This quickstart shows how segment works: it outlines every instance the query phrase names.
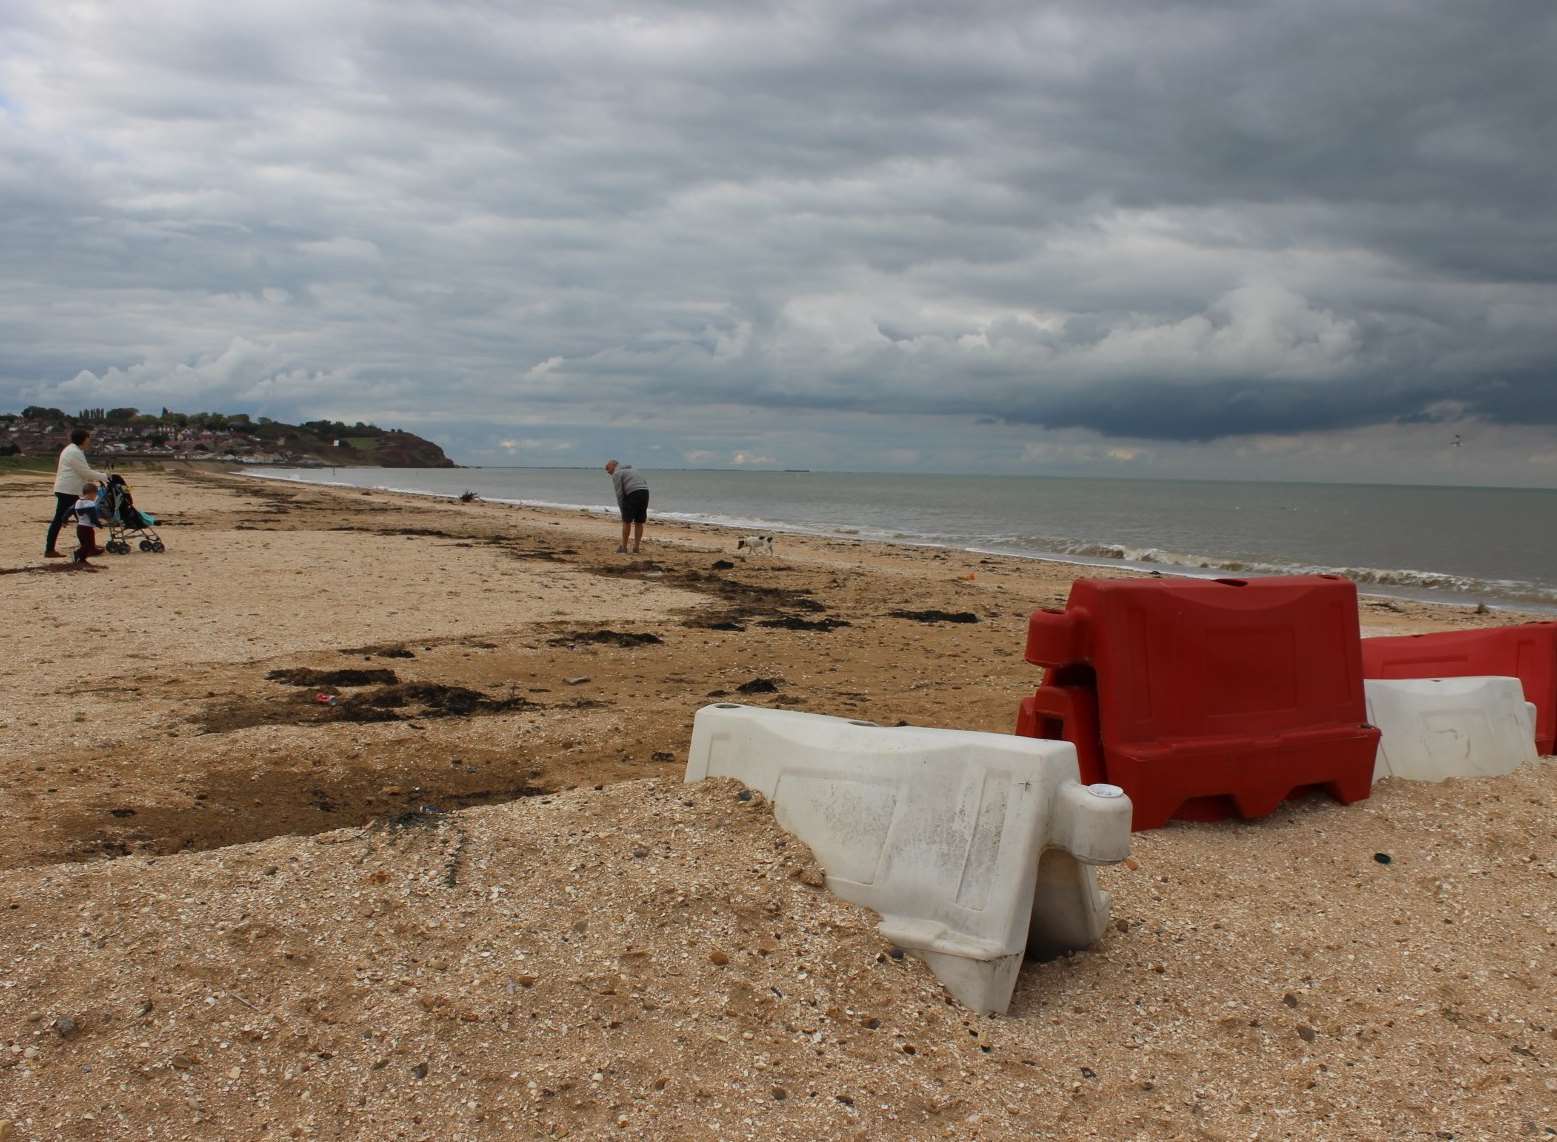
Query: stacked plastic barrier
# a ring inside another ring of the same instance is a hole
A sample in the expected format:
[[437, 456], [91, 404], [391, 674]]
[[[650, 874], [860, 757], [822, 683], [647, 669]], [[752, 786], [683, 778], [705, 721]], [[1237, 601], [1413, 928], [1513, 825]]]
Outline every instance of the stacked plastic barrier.
[[1355, 585], [1341, 577], [1324, 575], [1241, 579], [1079, 580], [1073, 584], [1065, 611], [1039, 611], [1030, 616], [1026, 660], [1045, 669], [1045, 684], [1021, 706], [1018, 735], [1068, 740], [1076, 746], [1083, 782], [1109, 782], [1124, 789], [1134, 803], [1134, 829], [1157, 828], [1173, 818], [1197, 820], [1264, 816], [1299, 789], [1318, 785], [1346, 804], [1370, 793], [1379, 732], [1366, 721]]
[[1475, 630], [1362, 639], [1363, 676], [1370, 679], [1413, 679], [1494, 676], [1519, 678], [1526, 700], [1536, 706], [1535, 741], [1539, 754], [1551, 755], [1557, 742], [1557, 622], [1542, 622]]
[[884, 728], [869, 722], [731, 704], [703, 707], [696, 715], [685, 780], [730, 776], [772, 799], [776, 822], [806, 843], [826, 870], [828, 887], [839, 896], [879, 912], [881, 935], [924, 959], [955, 999], [980, 1012], [1006, 1011], [1024, 955], [1047, 956], [1085, 947], [1099, 939], [1108, 921], [1109, 895], [1098, 889], [1093, 865], [1122, 861], [1129, 853], [1131, 803], [1116, 787], [1079, 785], [1074, 751], [1064, 742], [1022, 740], [1009, 735], [910, 727]]

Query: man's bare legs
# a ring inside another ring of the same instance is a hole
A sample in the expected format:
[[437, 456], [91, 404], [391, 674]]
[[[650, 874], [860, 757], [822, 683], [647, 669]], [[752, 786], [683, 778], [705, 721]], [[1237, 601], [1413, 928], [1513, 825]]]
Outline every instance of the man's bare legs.
[[[633, 553], [639, 553], [641, 545], [644, 526], [644, 522], [640, 520], [633, 524], [633, 544], [631, 549]], [[626, 537], [627, 525], [624, 525], [624, 546], [626, 541]]]
[[[627, 553], [628, 549], [628, 544], [632, 525], [624, 520], [622, 526], [621, 542], [618, 548], [618, 553]], [[639, 525], [640, 534], [641, 536], [641, 525]]]

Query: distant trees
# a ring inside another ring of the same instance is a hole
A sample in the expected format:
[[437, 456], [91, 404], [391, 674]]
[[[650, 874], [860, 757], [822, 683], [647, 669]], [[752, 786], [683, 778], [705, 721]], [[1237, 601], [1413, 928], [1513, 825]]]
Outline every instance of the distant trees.
[[[141, 418], [139, 409], [132, 407], [103, 408], [102, 407], [81, 409], [74, 418], [79, 421], [91, 423], [131, 423]], [[44, 409], [35, 406], [23, 412], [25, 417], [35, 412], [40, 414], [38, 419], [45, 419], [51, 414], [63, 418], [64, 414], [56, 409]]]
[[20, 419], [50, 422], [57, 425], [72, 422], [91, 424], [108, 424], [176, 430], [190, 428], [206, 431], [257, 434], [260, 428], [277, 424], [271, 417], [254, 418], [248, 413], [227, 413], [203, 411], [191, 413], [178, 412], [163, 406], [157, 413], [144, 413], [136, 407], [126, 406], [109, 408], [97, 407], [82, 408], [72, 416], [57, 407], [29, 405], [20, 412]]
[[377, 437], [385, 435], [392, 431], [359, 421], [350, 425], [342, 421], [323, 419], [303, 422], [299, 427], [319, 437], [330, 439], [343, 439], [349, 437]]

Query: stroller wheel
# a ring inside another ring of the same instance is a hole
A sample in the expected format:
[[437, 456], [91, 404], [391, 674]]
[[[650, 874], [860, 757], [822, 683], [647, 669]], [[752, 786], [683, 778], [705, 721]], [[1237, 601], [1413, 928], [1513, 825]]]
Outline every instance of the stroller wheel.
[[152, 543], [148, 540], [140, 540], [139, 547], [142, 552], [148, 552], [152, 551]]
[[107, 550], [113, 554], [127, 554], [129, 549], [127, 544], [121, 541], [111, 541], [107, 546]]
[[156, 553], [164, 553], [166, 549], [165, 544], [159, 540], [153, 543], [152, 550]]

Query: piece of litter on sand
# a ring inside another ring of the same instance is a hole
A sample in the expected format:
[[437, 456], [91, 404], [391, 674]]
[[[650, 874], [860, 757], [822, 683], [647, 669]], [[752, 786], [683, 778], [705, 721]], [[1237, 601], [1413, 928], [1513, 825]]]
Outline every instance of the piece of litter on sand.
[[578, 685], [590, 681], [590, 676], [576, 676], [563, 679], [567, 685]]

